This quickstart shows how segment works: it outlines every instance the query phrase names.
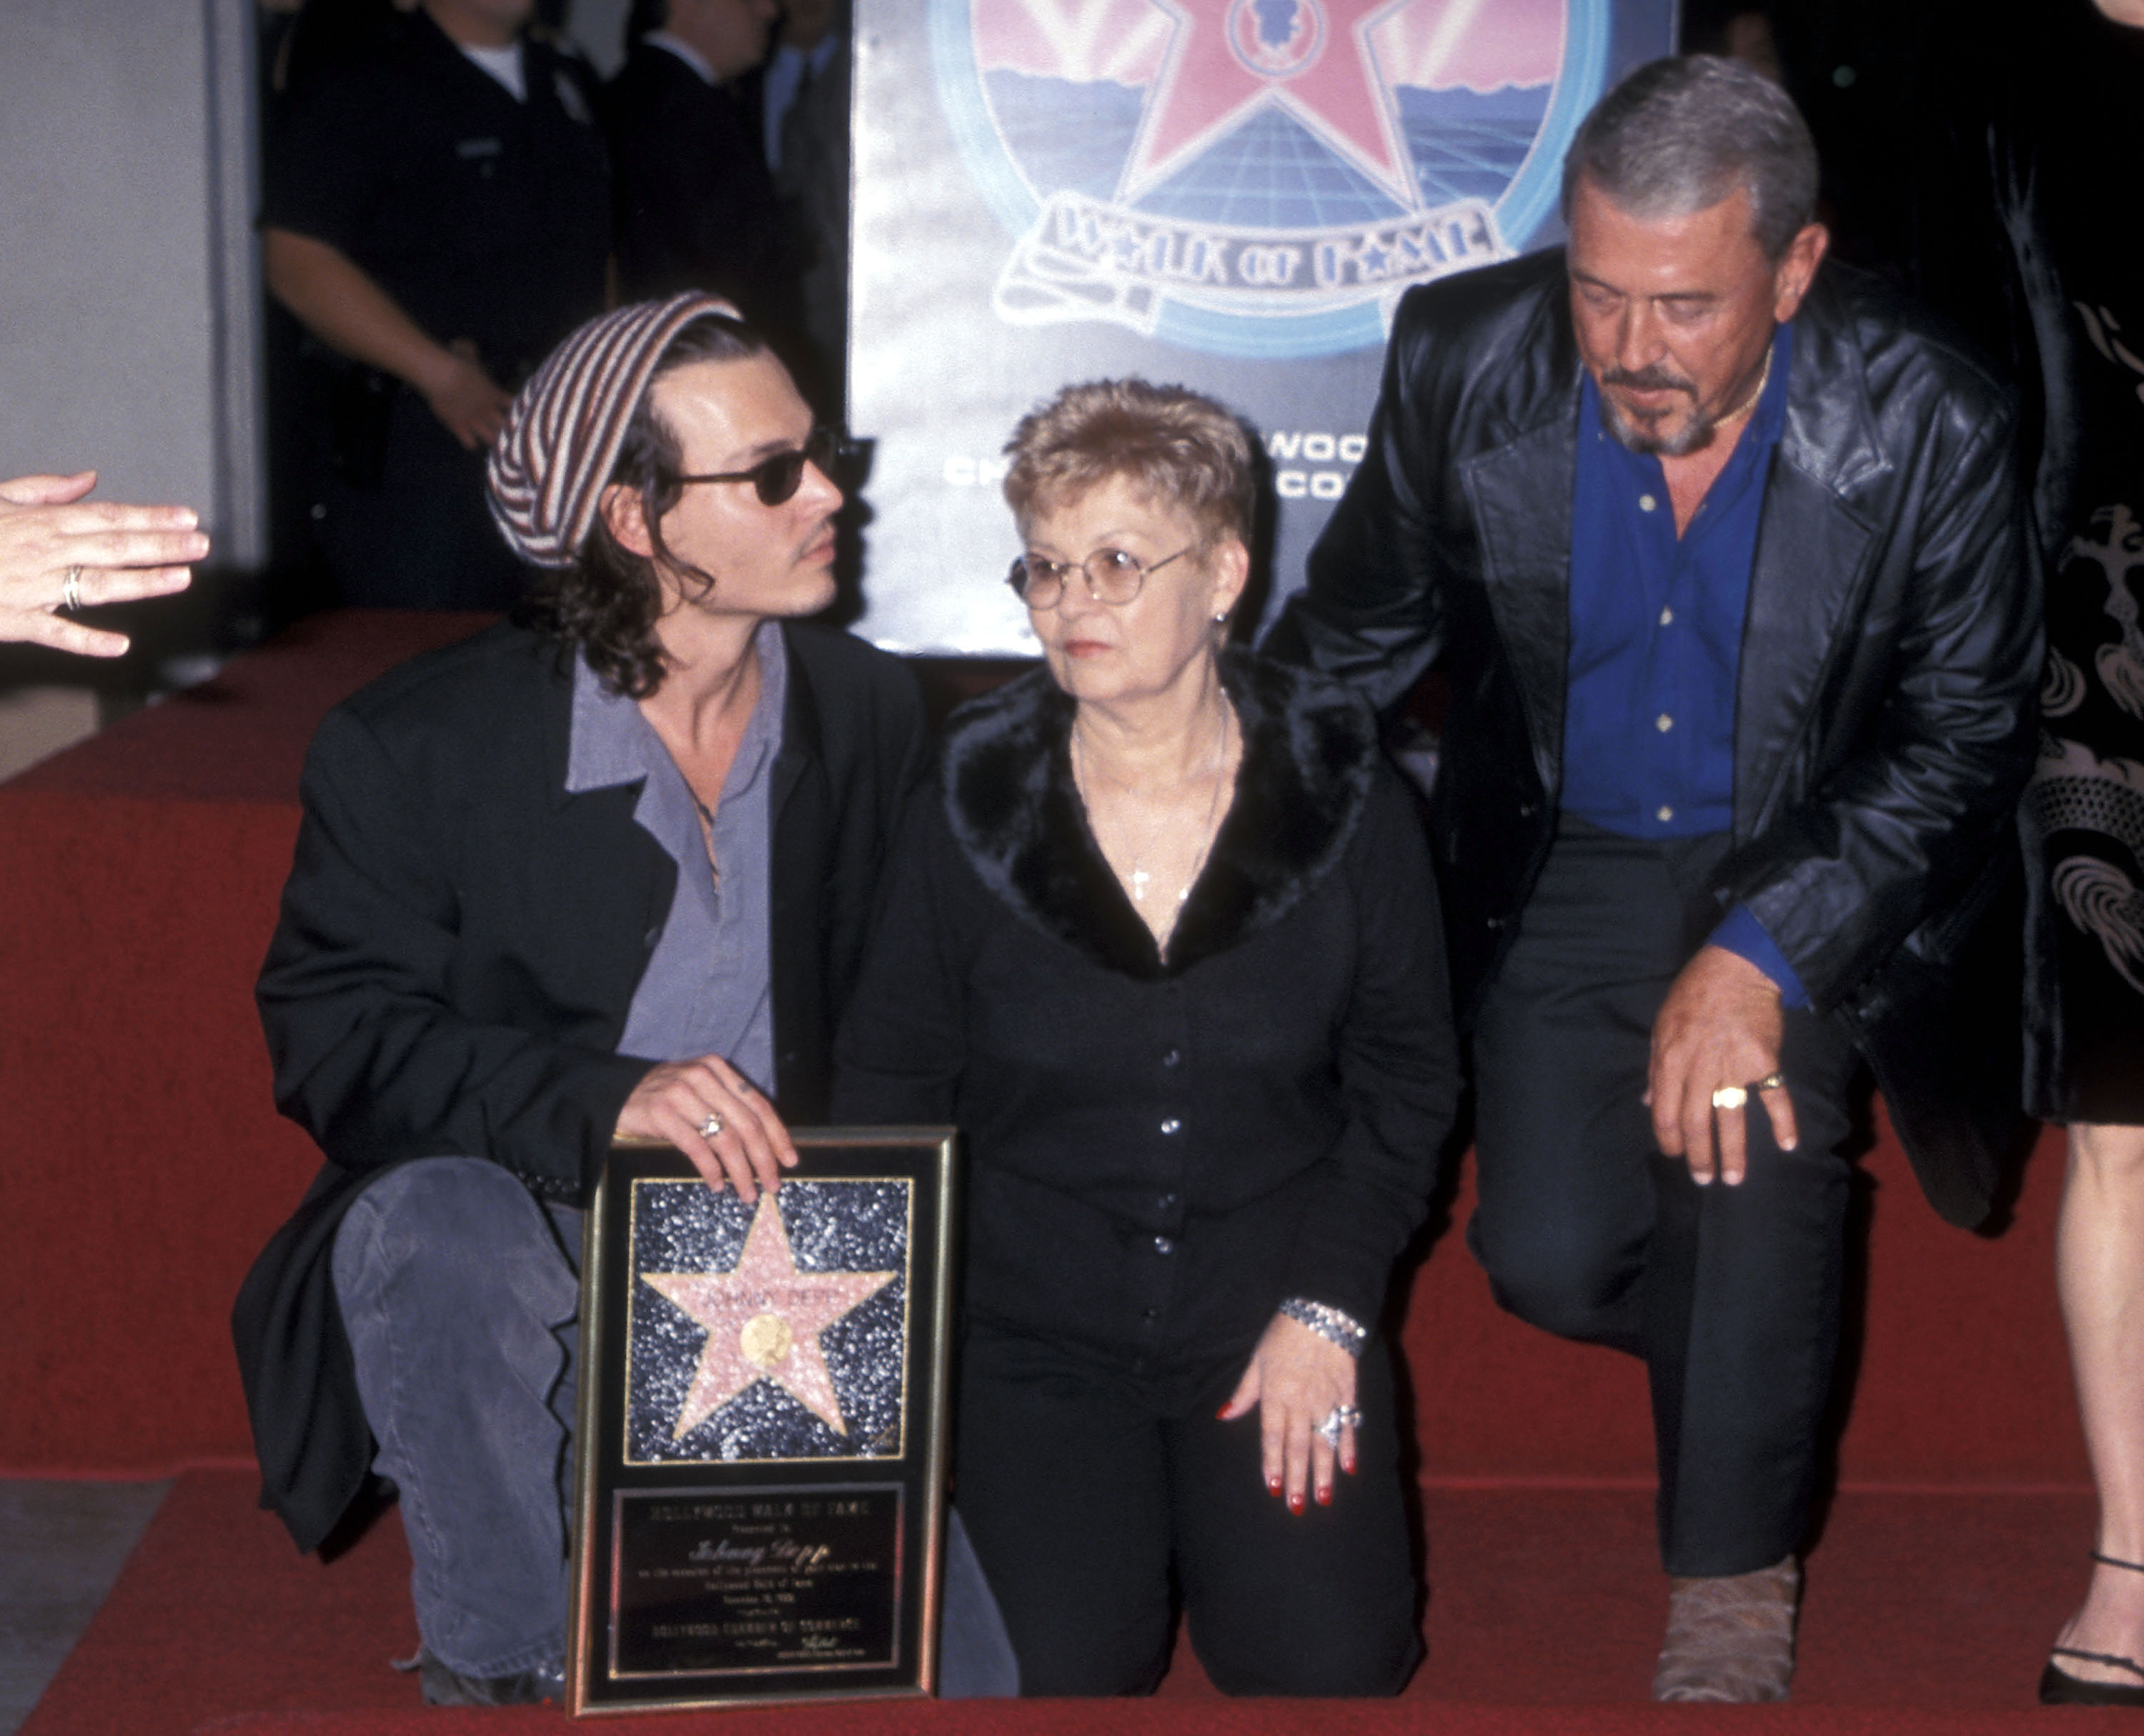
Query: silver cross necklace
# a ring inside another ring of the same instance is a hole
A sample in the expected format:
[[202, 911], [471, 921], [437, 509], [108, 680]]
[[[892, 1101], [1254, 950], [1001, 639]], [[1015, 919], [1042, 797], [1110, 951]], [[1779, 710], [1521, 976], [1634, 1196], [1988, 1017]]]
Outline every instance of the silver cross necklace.
[[[1219, 796], [1227, 757], [1231, 709], [1223, 699], [1220, 707], [1219, 731], [1214, 758], [1209, 764], [1213, 783], [1202, 835], [1203, 840], [1189, 873], [1176, 897], [1179, 905], [1186, 900], [1202, 870], [1214, 839]], [[1160, 838], [1171, 816], [1165, 813], [1148, 827], [1144, 838], [1134, 845], [1128, 888], [1134, 902], [1144, 904], [1154, 880], [1144, 860]], [[1094, 806], [1088, 792], [1091, 779], [1082, 732], [1075, 722], [1072, 732], [1072, 765], [1076, 788], [1092, 819]], [[1109, 779], [1129, 793], [1131, 786]]]

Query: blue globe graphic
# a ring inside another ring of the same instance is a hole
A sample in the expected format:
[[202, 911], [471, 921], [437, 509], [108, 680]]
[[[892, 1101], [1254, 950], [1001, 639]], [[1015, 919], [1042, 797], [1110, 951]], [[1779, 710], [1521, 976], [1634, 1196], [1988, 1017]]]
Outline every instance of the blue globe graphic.
[[[940, 98], [971, 174], [1008, 231], [1024, 235], [1050, 196], [1065, 191], [1113, 202], [1138, 131], [1146, 92], [1124, 86], [977, 69], [969, 32], [968, 0], [931, 0], [932, 51]], [[1603, 86], [1608, 0], [1569, 0], [1562, 65], [1553, 84], [1483, 92], [1399, 87], [1394, 97], [1422, 210], [1472, 197], [1492, 206], [1506, 241], [1521, 249], [1554, 208], [1563, 149]], [[1256, 109], [1191, 161], [1128, 206], [1140, 216], [1221, 226], [1233, 231], [1327, 230], [1403, 220], [1412, 211], [1283, 110]], [[1155, 336], [1213, 354], [1273, 358], [1308, 357], [1381, 345], [1384, 336], [1375, 292], [1367, 290], [1355, 305], [1311, 313], [1249, 314], [1173, 299], [1164, 305]]]

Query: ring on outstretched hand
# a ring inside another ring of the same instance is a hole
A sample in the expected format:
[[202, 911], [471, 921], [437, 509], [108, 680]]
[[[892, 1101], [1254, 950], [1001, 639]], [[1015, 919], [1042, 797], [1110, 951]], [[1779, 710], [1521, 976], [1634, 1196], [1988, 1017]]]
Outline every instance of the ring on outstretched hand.
[[699, 1126], [698, 1130], [702, 1138], [711, 1141], [722, 1131], [725, 1123], [719, 1114], [711, 1113]]
[[70, 566], [64, 582], [60, 607], [63, 611], [70, 613], [77, 611], [81, 605], [79, 582], [82, 569], [80, 564]]
[[1715, 1090], [1710, 1096], [1711, 1106], [1717, 1110], [1738, 1110], [1743, 1109], [1747, 1101], [1748, 1090], [1740, 1085], [1729, 1085]]
[[1352, 1406], [1337, 1406], [1315, 1428], [1315, 1432], [1337, 1450], [1344, 1428], [1360, 1426], [1363, 1419], [1362, 1412]]
[[1786, 1083], [1784, 1074], [1775, 1070], [1754, 1083], [1749, 1089], [1759, 1092], [1768, 1091], [1784, 1088]]

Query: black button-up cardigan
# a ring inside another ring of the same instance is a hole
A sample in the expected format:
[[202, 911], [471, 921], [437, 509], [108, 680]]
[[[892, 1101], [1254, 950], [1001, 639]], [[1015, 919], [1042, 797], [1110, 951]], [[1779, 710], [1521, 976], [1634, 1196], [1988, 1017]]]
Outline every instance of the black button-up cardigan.
[[1382, 758], [1367, 707], [1323, 679], [1231, 653], [1223, 673], [1245, 742], [1233, 801], [1164, 954], [1131, 906], [1089, 831], [1066, 756], [1073, 705], [1040, 670], [963, 709], [951, 722], [940, 780], [913, 801], [896, 845], [858, 990], [837, 1044], [834, 1118], [852, 1123], [958, 1123], [967, 1141], [965, 1307], [971, 1317], [1063, 1342], [1142, 1369], [1248, 1350], [1283, 1297], [1304, 1296], [1376, 1322], [1395, 1259], [1423, 1215], [1459, 1087], [1435, 885], [1412, 801]]

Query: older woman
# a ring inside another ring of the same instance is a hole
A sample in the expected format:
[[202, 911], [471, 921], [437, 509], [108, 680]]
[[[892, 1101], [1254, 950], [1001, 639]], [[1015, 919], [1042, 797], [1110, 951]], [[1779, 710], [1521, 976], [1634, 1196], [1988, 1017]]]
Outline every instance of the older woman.
[[1207, 399], [1133, 380], [1074, 386], [1019, 424], [1005, 490], [1027, 548], [1011, 572], [1048, 665], [955, 714], [937, 785], [914, 802], [889, 866], [879, 924], [837, 1051], [837, 1119], [960, 1123], [970, 1157], [957, 1501], [1005, 1619], [1028, 1694], [1135, 1693], [1152, 1689], [1167, 1664], [1173, 1572], [1208, 1674], [1231, 1693], [1362, 1694], [1397, 1692], [1420, 1653], [1388, 1361], [1377, 1329], [1392, 1262], [1421, 1218], [1457, 1086], [1435, 890], [1410, 801], [1381, 758], [1373, 720], [1357, 699], [1316, 679], [1223, 647], [1250, 567], [1253, 454], [1241, 426]]

